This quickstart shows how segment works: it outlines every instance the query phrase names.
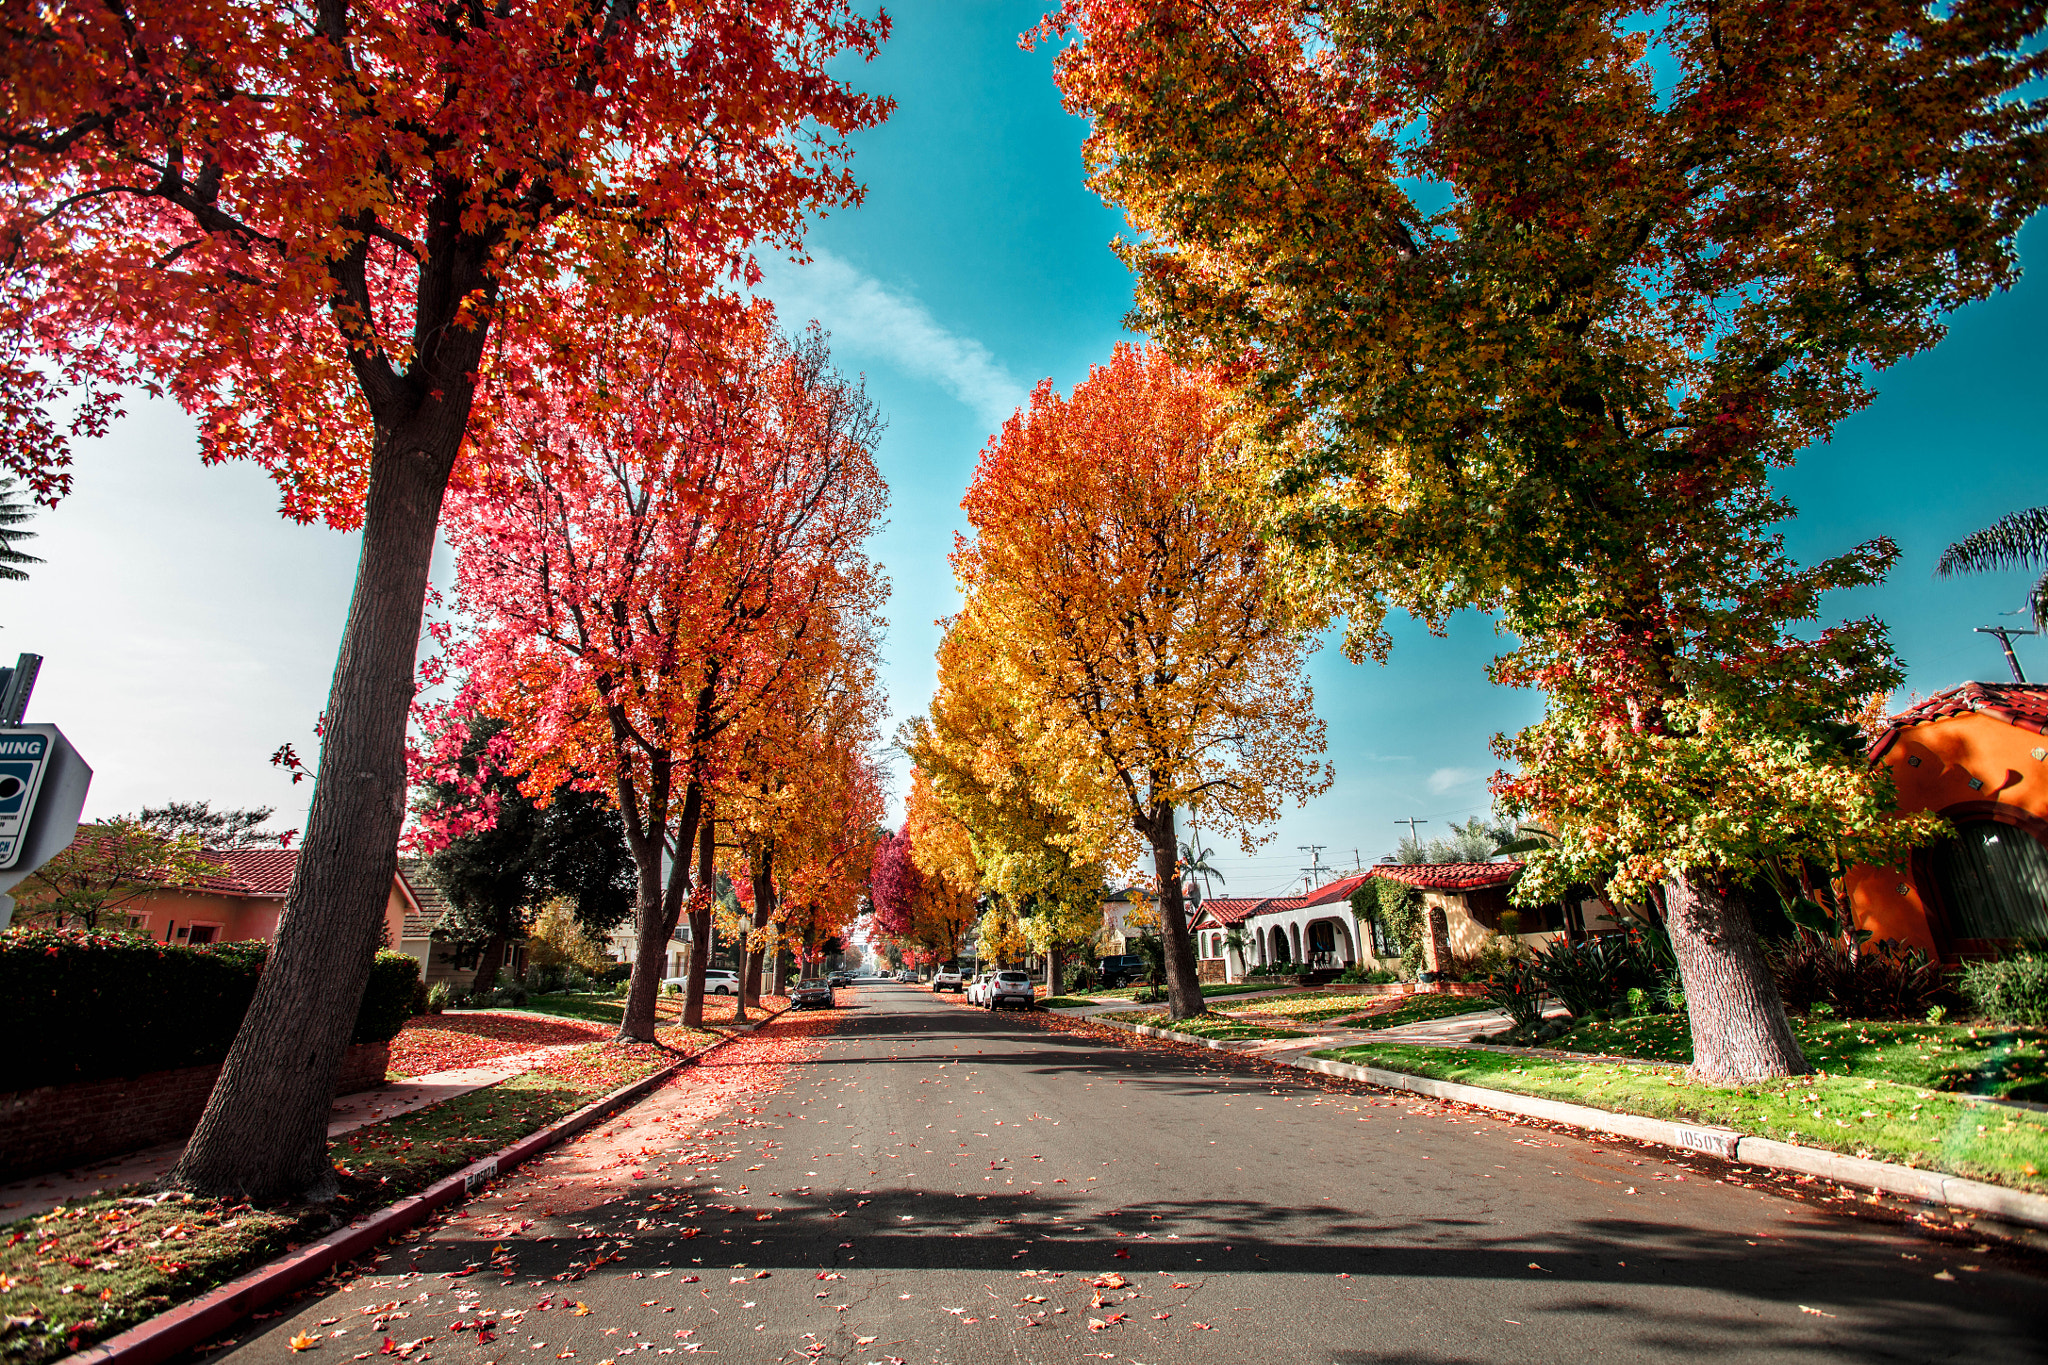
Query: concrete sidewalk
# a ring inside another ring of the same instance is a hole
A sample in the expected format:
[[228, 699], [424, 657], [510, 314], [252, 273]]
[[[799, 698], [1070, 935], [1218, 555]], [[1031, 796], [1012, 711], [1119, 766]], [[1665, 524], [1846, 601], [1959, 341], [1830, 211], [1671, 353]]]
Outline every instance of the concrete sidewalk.
[[[584, 1044], [572, 1042], [507, 1056], [485, 1064], [403, 1079], [372, 1089], [336, 1098], [327, 1131], [330, 1137], [400, 1116], [516, 1076]], [[0, 1186], [0, 1221], [10, 1222], [41, 1215], [64, 1203], [125, 1187], [154, 1184], [171, 1170], [185, 1146], [182, 1141], [139, 1151], [75, 1170], [46, 1173]]]

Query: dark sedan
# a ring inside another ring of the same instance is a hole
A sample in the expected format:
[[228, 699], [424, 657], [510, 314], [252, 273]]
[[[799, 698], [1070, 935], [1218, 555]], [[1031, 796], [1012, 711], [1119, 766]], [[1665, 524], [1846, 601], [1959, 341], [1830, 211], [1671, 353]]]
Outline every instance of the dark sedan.
[[836, 1002], [832, 985], [827, 979], [802, 979], [790, 989], [791, 1009], [810, 1008], [836, 1008]]

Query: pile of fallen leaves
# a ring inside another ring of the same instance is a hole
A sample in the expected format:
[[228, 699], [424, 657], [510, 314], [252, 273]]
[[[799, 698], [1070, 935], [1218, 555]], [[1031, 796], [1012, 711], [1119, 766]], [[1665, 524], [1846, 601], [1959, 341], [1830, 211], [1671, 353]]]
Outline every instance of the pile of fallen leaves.
[[482, 1065], [500, 1058], [557, 1045], [587, 1043], [604, 1038], [611, 1030], [604, 1024], [589, 1021], [504, 1014], [476, 1014], [416, 1015], [392, 1041], [389, 1075], [404, 1077], [426, 1075], [452, 1069]]

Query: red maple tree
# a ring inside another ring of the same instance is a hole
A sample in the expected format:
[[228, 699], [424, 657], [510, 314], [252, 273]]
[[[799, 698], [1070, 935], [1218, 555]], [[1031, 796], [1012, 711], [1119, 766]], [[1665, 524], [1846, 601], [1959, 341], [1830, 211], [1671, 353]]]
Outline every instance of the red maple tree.
[[[796, 245], [809, 209], [859, 198], [844, 165], [846, 133], [879, 122], [889, 108], [825, 72], [839, 54], [872, 55], [888, 28], [837, 0], [688, 0], [664, 6], [523, 0], [483, 7], [404, 0], [318, 0], [301, 8], [232, 0], [180, 0], [139, 8], [103, 0], [56, 0], [0, 13], [0, 392], [0, 457], [50, 498], [64, 490], [69, 438], [102, 425], [124, 383], [171, 395], [198, 419], [204, 459], [254, 458], [279, 480], [286, 515], [362, 530], [363, 551], [334, 679], [304, 854], [262, 987], [174, 1180], [190, 1188], [272, 1197], [331, 1188], [324, 1133], [331, 1086], [374, 950], [404, 808], [404, 736], [421, 608], [443, 490], [493, 407], [479, 399], [517, 391], [534, 356], [572, 369], [586, 334], [558, 297], [561, 280], [579, 280], [585, 307], [689, 331], [736, 306], [718, 291], [751, 275], [754, 244]], [[84, 400], [68, 426], [55, 404], [70, 395]]]

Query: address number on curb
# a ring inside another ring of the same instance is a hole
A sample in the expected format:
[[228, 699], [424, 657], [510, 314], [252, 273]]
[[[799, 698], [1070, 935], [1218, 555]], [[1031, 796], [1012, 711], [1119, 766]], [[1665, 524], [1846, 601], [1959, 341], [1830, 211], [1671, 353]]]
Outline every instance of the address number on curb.
[[1734, 1159], [1741, 1134], [1732, 1130], [1695, 1128], [1675, 1125], [1675, 1132], [1679, 1145], [1689, 1149], [1728, 1159]]
[[498, 1163], [494, 1158], [483, 1163], [465, 1175], [465, 1188], [468, 1193], [473, 1194], [482, 1188], [487, 1182], [498, 1174]]

